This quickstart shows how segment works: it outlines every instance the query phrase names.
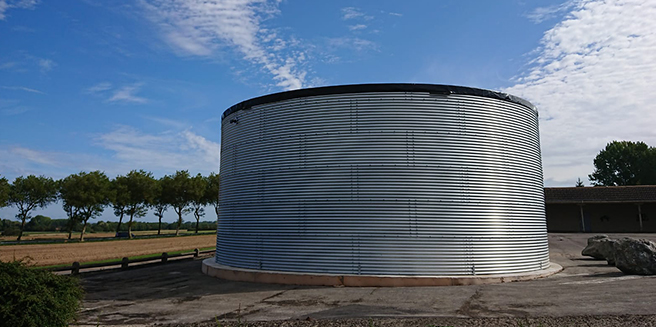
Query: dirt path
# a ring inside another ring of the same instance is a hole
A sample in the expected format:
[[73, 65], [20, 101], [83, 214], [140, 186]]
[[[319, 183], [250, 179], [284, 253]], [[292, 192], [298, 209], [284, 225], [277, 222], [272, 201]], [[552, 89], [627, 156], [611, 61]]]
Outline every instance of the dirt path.
[[83, 262], [118, 258], [148, 254], [213, 247], [216, 241], [216, 234], [208, 235], [158, 238], [152, 239], [140, 239], [100, 242], [74, 243], [22, 245], [12, 245], [0, 246], [0, 260], [9, 261], [14, 259], [29, 258], [29, 262], [38, 266], [62, 264], [70, 264], [75, 261]]

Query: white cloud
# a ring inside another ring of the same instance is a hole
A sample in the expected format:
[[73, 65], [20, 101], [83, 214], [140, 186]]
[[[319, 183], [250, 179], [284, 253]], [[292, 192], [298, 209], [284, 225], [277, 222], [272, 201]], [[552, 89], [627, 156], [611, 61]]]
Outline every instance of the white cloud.
[[361, 10], [361, 9], [354, 7], [346, 7], [341, 9], [342, 15], [342, 19], [345, 20], [359, 19], [370, 20], [374, 18], [374, 17], [369, 15], [365, 15]]
[[17, 66], [18, 64], [18, 62], [5, 62], [0, 64], [0, 70], [4, 70], [13, 68]]
[[40, 1], [34, 0], [0, 0], [0, 20], [4, 20], [6, 17], [6, 12], [10, 9], [18, 8], [19, 9], [34, 9], [39, 2]]
[[23, 105], [22, 106], [20, 101], [15, 99], [0, 99], [0, 113], [4, 116], [12, 116], [16, 115], [21, 114], [30, 110], [31, 109], [27, 107]]
[[146, 134], [132, 127], [122, 126], [109, 133], [101, 135], [98, 139], [98, 144], [114, 153], [114, 158], [121, 166], [133, 167], [129, 169], [144, 169], [156, 172], [163, 172], [169, 174], [178, 170], [184, 169], [205, 174], [218, 170], [220, 151], [220, 145], [188, 130], [181, 132], [166, 132], [158, 134]]
[[398, 17], [402, 17], [403, 15], [404, 14], [393, 12], [389, 12], [389, 15]]
[[[220, 144], [210, 141], [203, 137], [193, 133], [188, 130], [181, 133], [188, 146], [187, 150], [199, 152], [202, 157], [201, 161], [202, 160], [206, 162], [208, 167], [218, 170], [220, 157]], [[211, 167], [213, 163], [214, 167]]]
[[[337, 49], [346, 49], [353, 50], [357, 52], [365, 52], [371, 50], [378, 50], [378, 47], [376, 43], [372, 41], [358, 37], [347, 36], [328, 38], [328, 45], [329, 53]], [[348, 28], [352, 35], [361, 35], [363, 30], [367, 29], [370, 26], [377, 26], [376, 22], [370, 22], [364, 25], [363, 22], [373, 20], [375, 16], [367, 15], [359, 8], [353, 7], [346, 7], [341, 9], [342, 15], [342, 20], [349, 21], [355, 24], [345, 26]], [[336, 62], [342, 59], [336, 56], [327, 55], [327, 62]], [[377, 28], [373, 30], [369, 30], [369, 34], [376, 34], [380, 32]], [[384, 13], [384, 11], [379, 12]]]
[[535, 9], [531, 12], [525, 15], [530, 20], [537, 24], [550, 19], [555, 18], [559, 14], [565, 13], [574, 7], [580, 4], [582, 2], [579, 0], [569, 0], [561, 4], [544, 7], [539, 7]]
[[539, 49], [527, 72], [516, 80], [516, 84], [504, 91], [527, 99], [537, 105], [540, 111], [544, 170], [546, 182], [552, 185], [573, 185], [578, 176], [584, 178], [593, 171], [592, 161], [601, 148], [613, 140], [640, 140], [656, 147], [656, 111], [653, 107], [656, 97], [652, 87], [656, 84], [656, 63], [654, 56], [656, 49], [656, 1], [608, 0], [604, 1], [580, 1], [565, 18], [551, 29], [545, 32]]
[[85, 153], [74, 153], [62, 151], [44, 151], [17, 145], [7, 146], [0, 145], [0, 172], [10, 180], [18, 176], [32, 174], [49, 176], [55, 178], [62, 178], [70, 174], [85, 171], [101, 170], [106, 172], [110, 177], [126, 173], [134, 169], [142, 169], [153, 172], [155, 176], [161, 176], [173, 173], [177, 170], [189, 170], [191, 174], [201, 173], [206, 175], [212, 172], [218, 172], [220, 151], [220, 145], [189, 130], [178, 132], [170, 131], [154, 134], [145, 133], [135, 128], [127, 126], [121, 126], [110, 132], [94, 137], [95, 146], [111, 152], [110, 156], [93, 154], [93, 150]]
[[5, 0], [0, 0], [0, 20], [4, 20], [6, 16], [5, 17], [5, 13], [9, 8], [9, 6]]
[[40, 57], [32, 55], [23, 51], [18, 51], [16, 55], [13, 55], [13, 60], [8, 60], [0, 63], [0, 70], [10, 70], [16, 72], [26, 72], [30, 71], [35, 68], [39, 70], [42, 73], [47, 73], [53, 69], [58, 65], [54, 60]]
[[136, 94], [141, 88], [143, 84], [141, 83], [136, 83], [129, 85], [125, 85], [121, 87], [114, 87], [110, 82], [102, 82], [83, 90], [87, 93], [107, 97], [106, 102], [125, 103], [132, 103], [143, 104], [148, 102], [149, 100], [143, 97], [137, 96]]
[[99, 93], [113, 89], [112, 88], [112, 84], [108, 82], [102, 82], [86, 89], [87, 92], [90, 93]]
[[13, 145], [15, 146], [0, 146], [0, 155], [3, 159], [0, 163], [0, 170], [9, 180], [22, 175], [44, 175], [55, 178], [62, 178], [69, 174], [78, 172], [81, 170], [95, 170], [90, 168], [99, 166], [92, 163], [97, 160], [86, 154], [80, 154], [50, 151], [44, 151]]
[[34, 9], [35, 7], [40, 1], [36, 0], [15, 0], [13, 1], [8, 1], [9, 4], [16, 8], [29, 9]]
[[355, 50], [361, 52], [371, 50], [378, 50], [378, 46], [375, 42], [368, 40], [360, 38], [354, 37], [339, 37], [337, 38], [331, 38], [327, 39], [328, 46], [331, 48], [345, 48]]
[[242, 59], [265, 69], [267, 73], [271, 74], [279, 87], [286, 89], [297, 89], [303, 87], [306, 72], [299, 66], [303, 52], [290, 52], [284, 40], [275, 37], [276, 33], [262, 26], [263, 21], [277, 14], [280, 1], [258, 0], [234, 0], [230, 1], [202, 0], [142, 0], [141, 3], [148, 13], [148, 18], [158, 26], [165, 35], [166, 41], [178, 51], [185, 54], [205, 57], [213, 55], [222, 45], [236, 49]]
[[53, 61], [49, 59], [39, 59], [38, 62], [39, 67], [40, 67], [42, 72], [47, 72], [53, 69], [53, 68], [58, 65]]
[[1, 88], [9, 90], [16, 90], [28, 92], [33, 93], [42, 94], [46, 94], [43, 92], [35, 89], [19, 86], [2, 86]]
[[148, 99], [138, 96], [134, 93], [138, 92], [141, 87], [141, 84], [133, 84], [135, 85], [124, 86], [118, 89], [113, 91], [113, 95], [106, 101], [111, 102], [115, 102], [136, 103], [143, 104], [148, 102]]
[[30, 110], [28, 107], [22, 106], [16, 106], [16, 107], [0, 109], [0, 112], [5, 116], [12, 116], [21, 114], [26, 112]]
[[24, 26], [22, 26], [18, 25], [20, 26], [15, 26], [10, 29], [13, 31], [27, 33], [33, 33], [37, 31], [35, 29]]
[[358, 24], [354, 25], [350, 25], [348, 26], [349, 30], [353, 31], [358, 30], [366, 29], [367, 27], [367, 25], [361, 24]]
[[10, 152], [18, 156], [25, 158], [25, 159], [39, 164], [50, 165], [58, 166], [58, 163], [53, 154], [45, 152], [37, 151], [21, 147], [15, 147], [10, 149]]

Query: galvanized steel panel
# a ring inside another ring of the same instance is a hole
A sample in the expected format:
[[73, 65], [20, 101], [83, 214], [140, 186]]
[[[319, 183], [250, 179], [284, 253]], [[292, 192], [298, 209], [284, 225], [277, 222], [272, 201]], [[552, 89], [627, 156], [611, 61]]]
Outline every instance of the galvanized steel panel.
[[496, 98], [464, 94], [432, 94], [428, 92], [358, 92], [296, 97], [227, 112], [222, 122], [220, 208], [216, 263], [234, 267], [278, 271], [342, 274], [387, 275], [459, 275], [515, 273], [545, 269], [549, 266], [537, 110], [521, 103]]

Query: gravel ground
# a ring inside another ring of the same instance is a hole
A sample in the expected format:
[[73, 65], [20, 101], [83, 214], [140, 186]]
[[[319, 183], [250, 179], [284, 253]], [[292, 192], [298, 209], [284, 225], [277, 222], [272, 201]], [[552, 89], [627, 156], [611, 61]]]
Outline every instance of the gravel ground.
[[630, 326], [634, 327], [651, 326], [656, 326], [656, 315], [621, 315], [619, 316], [587, 316], [565, 317], [547, 317], [515, 318], [511, 317], [501, 318], [435, 318], [401, 319], [388, 318], [380, 319], [351, 319], [317, 320], [310, 319], [302, 320], [250, 322], [227, 321], [211, 322], [188, 324], [165, 325], [169, 327], [261, 327], [369, 327], [389, 327], [393, 326], [408, 327], [475, 327], [486, 326], [531, 327], [572, 326], [598, 327], [619, 326]]

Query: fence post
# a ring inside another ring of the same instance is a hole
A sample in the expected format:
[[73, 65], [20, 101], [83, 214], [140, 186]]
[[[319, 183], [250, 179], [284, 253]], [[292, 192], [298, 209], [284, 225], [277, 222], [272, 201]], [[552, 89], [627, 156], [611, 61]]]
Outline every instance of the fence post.
[[76, 261], [77, 262], [73, 262], [72, 267], [71, 274], [74, 275], [79, 275], [80, 263]]
[[199, 256], [199, 252], [200, 252], [198, 248], [195, 248], [194, 251], [194, 258], [197, 258]]
[[161, 259], [163, 263], [166, 263], [168, 259], [168, 255], [167, 252], [163, 252], [162, 254], [162, 258]]
[[124, 257], [122, 258], [121, 267], [123, 269], [127, 269], [128, 267], [129, 261], [128, 257]]

